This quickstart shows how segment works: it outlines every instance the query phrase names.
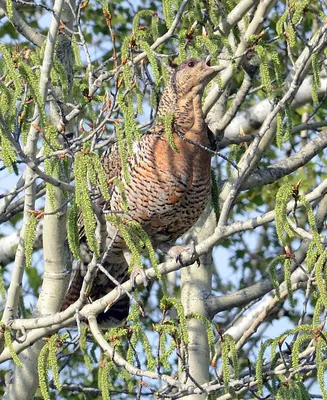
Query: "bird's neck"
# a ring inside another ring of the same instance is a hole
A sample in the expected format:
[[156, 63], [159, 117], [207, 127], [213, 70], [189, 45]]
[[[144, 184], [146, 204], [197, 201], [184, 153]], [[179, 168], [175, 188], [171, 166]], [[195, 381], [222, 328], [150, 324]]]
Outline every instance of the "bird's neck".
[[169, 113], [174, 113], [174, 124], [181, 133], [186, 134], [191, 131], [195, 134], [199, 134], [205, 130], [206, 126], [202, 110], [201, 102], [202, 94], [195, 94], [191, 92], [184, 96], [179, 96], [173, 86], [168, 85], [164, 91], [158, 108], [157, 117], [164, 118]]

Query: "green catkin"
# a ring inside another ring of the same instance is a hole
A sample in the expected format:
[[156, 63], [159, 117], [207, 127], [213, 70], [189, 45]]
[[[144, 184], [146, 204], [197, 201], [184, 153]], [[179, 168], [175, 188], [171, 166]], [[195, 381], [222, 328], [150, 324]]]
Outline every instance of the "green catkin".
[[109, 373], [112, 365], [111, 362], [106, 359], [101, 362], [105, 364], [104, 365], [99, 367], [99, 379], [98, 384], [101, 391], [102, 397], [103, 400], [110, 400], [110, 396], [109, 377]]
[[45, 106], [39, 90], [39, 85], [38, 76], [37, 72], [32, 70], [32, 68], [25, 63], [20, 63], [19, 66], [19, 70], [21, 74], [27, 81], [32, 92], [35, 102], [37, 103], [38, 109], [40, 116], [40, 124], [43, 129], [46, 125], [46, 121]]
[[286, 239], [288, 235], [291, 239], [294, 235], [287, 220], [287, 203], [289, 199], [293, 193], [293, 186], [289, 182], [287, 178], [278, 191], [276, 198], [276, 204], [275, 208], [276, 218], [276, 230], [278, 238], [284, 247], [287, 243]]
[[[301, 346], [307, 341], [311, 341], [312, 339], [312, 334], [302, 334], [304, 335], [299, 336], [293, 344], [292, 349], [292, 367], [295, 371], [299, 369], [300, 365], [300, 361], [299, 357]], [[301, 374], [297, 374], [297, 379], [302, 380], [302, 378]]]
[[279, 149], [281, 149], [282, 148], [283, 138], [283, 117], [282, 113], [277, 113], [276, 118], [276, 125], [277, 123], [276, 130], [276, 143]]
[[277, 265], [281, 264], [285, 259], [285, 255], [281, 255], [277, 257], [270, 263], [269, 268], [269, 272], [274, 288], [276, 292], [276, 296], [280, 301], [280, 292], [279, 283], [277, 277], [277, 273], [276, 269]]
[[162, 3], [162, 9], [167, 29], [169, 29], [172, 23], [174, 18], [173, 5], [172, 0], [163, 0]]
[[23, 365], [17, 354], [14, 349], [11, 339], [11, 332], [9, 328], [5, 328], [4, 331], [4, 335], [5, 345], [8, 349], [13, 360], [16, 366], [20, 367], [24, 366]]
[[325, 306], [323, 301], [321, 297], [318, 297], [315, 307], [314, 312], [312, 323], [314, 329], [318, 328], [318, 327], [320, 323], [320, 318], [322, 314], [322, 312]]
[[325, 308], [327, 308], [327, 301], [326, 286], [323, 271], [325, 264], [327, 260], [327, 251], [325, 250], [320, 256], [317, 261], [316, 264], [316, 279], [319, 292], [321, 301], [324, 303]]
[[176, 145], [174, 141], [173, 126], [174, 121], [175, 117], [174, 113], [168, 111], [164, 118], [164, 128], [169, 146], [171, 147], [174, 152], [178, 153], [180, 152]]
[[0, 295], [2, 298], [4, 300], [6, 296], [5, 293], [5, 287], [3, 277], [3, 268], [0, 264]]
[[312, 64], [313, 77], [312, 88], [312, 97], [314, 104], [319, 104], [318, 89], [321, 85], [320, 76], [320, 72], [318, 55], [317, 53], [313, 53], [311, 58]]
[[59, 373], [58, 361], [56, 356], [57, 348], [58, 350], [57, 344], [59, 339], [60, 339], [58, 334], [54, 334], [50, 339], [48, 343], [48, 363], [53, 375], [53, 380], [56, 387], [58, 391], [62, 391], [62, 387], [60, 382]]
[[84, 228], [86, 237], [90, 250], [94, 252], [97, 256], [99, 252], [98, 242], [95, 237], [96, 223], [93, 211], [91, 200], [89, 194], [87, 179], [87, 163], [90, 162], [88, 155], [82, 152], [78, 152], [75, 156], [74, 171], [76, 186], [75, 192], [76, 194], [76, 202], [77, 206], [81, 209], [84, 223]]
[[93, 371], [93, 368], [91, 359], [88, 353], [87, 346], [87, 327], [83, 325], [82, 327], [81, 325], [81, 333], [79, 341], [80, 346], [83, 356], [85, 364], [88, 370], [91, 372]]
[[42, 347], [38, 359], [38, 372], [39, 384], [40, 390], [44, 400], [50, 400], [49, 390], [48, 383], [48, 343]]
[[75, 202], [72, 205], [70, 210], [68, 214], [67, 223], [67, 235], [69, 247], [75, 259], [81, 260], [79, 237], [78, 218], [78, 208]]
[[283, 36], [284, 34], [284, 25], [287, 20], [289, 14], [289, 10], [287, 9], [282, 15], [280, 19], [278, 21], [276, 25], [276, 31], [279, 37]]
[[13, 171], [13, 165], [16, 161], [16, 155], [14, 150], [9, 140], [4, 134], [1, 128], [0, 129], [0, 144], [1, 148], [0, 153], [0, 158], [2, 159], [3, 163], [8, 169], [9, 173]]
[[16, 65], [13, 61], [12, 56], [6, 47], [2, 44], [0, 44], [0, 52], [2, 55], [5, 67], [8, 74], [8, 75], [13, 82], [15, 90], [14, 91], [14, 97], [13, 101], [16, 102], [22, 90], [22, 81], [20, 76], [17, 70]]
[[267, 58], [267, 49], [260, 45], [259, 45], [255, 47], [255, 49], [261, 61], [260, 66], [261, 81], [270, 98], [271, 97], [272, 97], [273, 92], [271, 83], [271, 79], [269, 69]]
[[263, 388], [263, 368], [264, 354], [266, 350], [272, 343], [272, 339], [269, 339], [261, 345], [258, 355], [257, 359], [256, 368], [256, 373], [257, 389], [257, 393], [261, 395]]
[[293, 296], [292, 286], [291, 277], [292, 269], [291, 271], [292, 260], [288, 258], [286, 258], [284, 264], [284, 277], [286, 284], [288, 293], [288, 297], [290, 302], [291, 307], [294, 308], [295, 306], [295, 302]]
[[91, 164], [89, 164], [88, 172], [92, 171], [91, 170], [91, 169], [95, 171], [97, 177], [95, 185], [96, 184], [98, 184], [101, 194], [106, 201], [110, 201], [110, 197], [108, 188], [107, 179], [104, 171], [103, 166], [99, 157], [96, 153], [92, 152], [93, 153], [90, 153], [91, 160]]
[[158, 64], [154, 53], [150, 46], [147, 42], [140, 40], [139, 39], [138, 43], [141, 48], [146, 52], [148, 60], [149, 60], [151, 67], [154, 79], [155, 84], [158, 85], [160, 80], [160, 74]]
[[115, 131], [117, 136], [118, 142], [117, 141], [118, 147], [118, 151], [120, 156], [122, 168], [122, 174], [126, 183], [130, 183], [130, 176], [127, 164], [128, 154], [127, 155], [127, 150], [124, 143], [124, 133], [120, 125], [116, 123], [115, 127]]
[[13, 17], [13, 7], [12, 0], [6, 0], [6, 11], [8, 19], [10, 19], [10, 21]]
[[35, 215], [31, 215], [31, 216], [28, 222], [25, 234], [25, 247], [24, 245], [25, 250], [26, 268], [31, 267], [32, 262], [32, 258], [34, 243], [36, 235], [36, 229], [38, 221], [37, 217]]
[[74, 65], [80, 68], [82, 67], [82, 63], [80, 55], [80, 50], [78, 44], [74, 41], [72, 41], [72, 47], [74, 59]]

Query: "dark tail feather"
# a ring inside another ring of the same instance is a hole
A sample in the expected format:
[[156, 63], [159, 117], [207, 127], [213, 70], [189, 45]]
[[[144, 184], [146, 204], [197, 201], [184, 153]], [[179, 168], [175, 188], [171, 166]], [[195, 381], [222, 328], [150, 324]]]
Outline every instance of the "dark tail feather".
[[[127, 317], [129, 313], [129, 308], [130, 302], [128, 297], [124, 295], [105, 312], [100, 313], [97, 318], [99, 323], [121, 324]], [[78, 267], [74, 274], [73, 278], [69, 287], [61, 308], [61, 312], [64, 310], [79, 299], [84, 277], [81, 274], [80, 267]], [[90, 298], [94, 301], [104, 296], [114, 289], [117, 286], [102, 273], [99, 271], [97, 277], [95, 277], [91, 291]], [[121, 264], [119, 269], [120, 274], [114, 274], [118, 282], [123, 283], [129, 279], [127, 265]], [[106, 269], [111, 270], [111, 265], [105, 265]], [[117, 268], [117, 264], [113, 267]]]

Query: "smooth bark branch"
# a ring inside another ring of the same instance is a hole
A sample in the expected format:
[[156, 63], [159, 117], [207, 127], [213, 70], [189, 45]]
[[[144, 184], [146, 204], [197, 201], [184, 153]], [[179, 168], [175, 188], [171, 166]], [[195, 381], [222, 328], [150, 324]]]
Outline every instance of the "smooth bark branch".
[[[224, 131], [224, 136], [229, 139], [236, 138], [240, 135], [240, 127], [245, 134], [252, 134], [258, 131], [259, 127], [262, 125], [270, 110], [270, 100], [265, 99], [253, 106], [243, 110], [238, 113]], [[293, 110], [304, 105], [306, 103], [312, 100], [312, 77], [310, 76], [305, 78], [294, 98], [294, 100], [290, 103]], [[325, 95], [327, 88], [327, 78], [322, 73], [321, 80], [321, 86], [317, 90], [320, 98]], [[210, 115], [212, 123], [215, 123], [215, 116], [212, 112]]]
[[[173, 36], [181, 20], [182, 15], [187, 4], [191, 0], [183, 0], [169, 29], [165, 34], [160, 37], [150, 46], [153, 51]], [[108, 72], [102, 72], [99, 77], [95, 80], [90, 88], [88, 95], [92, 98], [98, 89], [102, 86], [103, 82], [109, 79], [115, 75], [119, 70], [120, 66], [118, 69], [114, 69]], [[68, 122], [75, 118], [76, 116], [80, 114], [83, 108], [79, 107], [70, 112], [65, 118]], [[146, 52], [142, 52], [134, 58], [133, 63], [136, 64], [148, 56]]]
[[[16, 367], [14, 373], [11, 378], [7, 380], [8, 384], [5, 399], [16, 399], [27, 400], [33, 398], [38, 384], [37, 363], [36, 361], [42, 344], [40, 341], [37, 345], [20, 355], [23, 367]], [[7, 324], [12, 319], [16, 312], [20, 292], [19, 287], [21, 283], [24, 270], [24, 246], [23, 242], [27, 224], [30, 218], [29, 210], [34, 209], [35, 197], [35, 183], [26, 189], [25, 193], [24, 216], [23, 227], [21, 233], [21, 241], [17, 250], [15, 264], [11, 282], [8, 292], [8, 296], [4, 313], [3, 318], [4, 323]], [[61, 11], [63, 6], [64, 0], [56, 0], [54, 4], [54, 10], [47, 37], [41, 71], [39, 85], [40, 94], [44, 103], [45, 103], [54, 54], [57, 35], [60, 22]], [[36, 156], [38, 133], [35, 128], [31, 126], [28, 137], [26, 153], [33, 161]], [[28, 168], [26, 170], [25, 181], [27, 185], [30, 179], [34, 179], [34, 173], [32, 169]], [[39, 109], [35, 107], [33, 120], [35, 125], [39, 125]]]
[[309, 162], [310, 160], [327, 147], [327, 130], [322, 132], [315, 138], [306, 144], [301, 150], [289, 157], [277, 163], [266, 168], [254, 171], [243, 183], [241, 186], [242, 191], [256, 187], [265, 185], [276, 182], [277, 180], [289, 175]]
[[[234, 68], [237, 68], [240, 64], [242, 60], [242, 57], [246, 51], [248, 45], [247, 41], [249, 37], [253, 35], [258, 33], [262, 26], [265, 17], [276, 0], [262, 0], [259, 4], [252, 20], [249, 25], [236, 50], [233, 57], [234, 61], [233, 66], [231, 61], [227, 62], [228, 66], [225, 71], [222, 72], [220, 78], [220, 86], [216, 85], [210, 92], [207, 97], [204, 104], [203, 110], [205, 115], [208, 115], [208, 119], [209, 122], [212, 123], [213, 116], [215, 111], [212, 109], [215, 104], [221, 95], [223, 91], [231, 81], [233, 77], [234, 73]], [[210, 109], [212, 114], [209, 115]]]
[[[12, 6], [13, 8], [13, 16], [11, 20], [10, 21], [16, 30], [21, 34], [28, 40], [37, 46], [41, 47], [45, 39], [45, 36], [29, 25], [23, 20], [17, 11], [15, 6], [13, 2]], [[6, 7], [6, 1], [4, 0], [0, 0], [0, 7], [4, 10], [7, 16]]]

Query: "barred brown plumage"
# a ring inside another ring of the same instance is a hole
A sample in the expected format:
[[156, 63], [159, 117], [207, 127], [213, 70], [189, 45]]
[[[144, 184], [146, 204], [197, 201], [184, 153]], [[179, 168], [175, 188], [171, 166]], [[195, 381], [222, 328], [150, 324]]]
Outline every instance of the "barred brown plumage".
[[[211, 147], [212, 142], [201, 108], [202, 95], [207, 84], [217, 73], [217, 67], [211, 67], [208, 61], [194, 58], [183, 62], [173, 73], [162, 95], [159, 106], [156, 123], [141, 139], [134, 147], [134, 155], [128, 158], [129, 180], [125, 179], [122, 173], [117, 145], [112, 146], [103, 159], [103, 166], [108, 179], [118, 175], [123, 184], [128, 208], [126, 218], [139, 222], [155, 246], [175, 240], [189, 229], [200, 216], [211, 193], [211, 154], [203, 149]], [[112, 243], [103, 265], [120, 284], [129, 279], [128, 268], [122, 252], [126, 246], [121, 236], [111, 224], [107, 222], [107, 246]], [[97, 316], [100, 321], [120, 322], [128, 315], [129, 301], [125, 295], [107, 311]], [[100, 298], [114, 288], [115, 284], [102, 272], [98, 271], [89, 294], [91, 301]], [[63, 305], [63, 310], [78, 299], [83, 281], [81, 269], [77, 269]], [[113, 184], [110, 203], [104, 206], [114, 212], [122, 212], [123, 208], [121, 190]], [[173, 138], [178, 149], [176, 153], [169, 144], [162, 120], [169, 113], [174, 113]], [[202, 146], [195, 146], [192, 141]]]

